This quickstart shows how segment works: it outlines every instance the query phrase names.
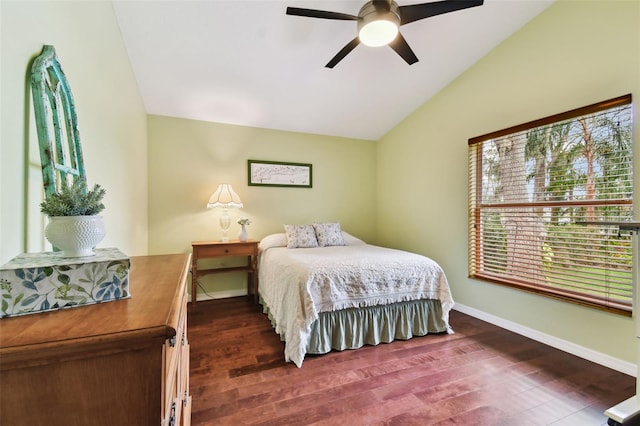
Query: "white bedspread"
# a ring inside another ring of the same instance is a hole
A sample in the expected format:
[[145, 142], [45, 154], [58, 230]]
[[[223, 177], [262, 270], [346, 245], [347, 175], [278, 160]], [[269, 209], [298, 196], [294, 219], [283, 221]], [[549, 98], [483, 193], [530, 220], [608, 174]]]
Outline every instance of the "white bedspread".
[[318, 317], [319, 313], [357, 307], [373, 306], [422, 299], [436, 299], [441, 301], [444, 320], [448, 327], [449, 312], [454, 304], [445, 274], [439, 265], [427, 257], [412, 253], [365, 244], [343, 246], [289, 249], [285, 247], [262, 245], [259, 263], [259, 293], [275, 321], [275, 330], [285, 341], [285, 360], [294, 362], [299, 368], [302, 364], [312, 324]]

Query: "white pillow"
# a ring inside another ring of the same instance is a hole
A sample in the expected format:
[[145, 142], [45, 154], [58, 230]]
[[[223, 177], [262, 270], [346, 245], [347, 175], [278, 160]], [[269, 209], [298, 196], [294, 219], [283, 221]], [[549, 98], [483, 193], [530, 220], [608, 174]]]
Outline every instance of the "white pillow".
[[277, 233], [266, 236], [262, 238], [258, 246], [259, 252], [263, 252], [268, 249], [274, 247], [287, 247], [287, 241], [285, 233]]
[[287, 248], [313, 248], [318, 247], [318, 240], [317, 242], [315, 231], [312, 225], [297, 225], [285, 224], [284, 226], [287, 242]]
[[361, 245], [366, 244], [366, 242], [342, 230], [342, 234], [345, 242], [345, 245], [351, 246], [352, 245]]
[[314, 228], [319, 247], [336, 246], [344, 246], [345, 242], [341, 230], [340, 223], [313, 223], [313, 228]]

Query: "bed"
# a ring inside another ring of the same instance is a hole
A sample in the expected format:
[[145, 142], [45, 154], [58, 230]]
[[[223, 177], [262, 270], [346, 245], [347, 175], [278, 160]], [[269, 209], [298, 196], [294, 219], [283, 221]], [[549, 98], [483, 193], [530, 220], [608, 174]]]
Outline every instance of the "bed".
[[[301, 367], [306, 354], [323, 354], [333, 350], [354, 349], [383, 342], [388, 343], [396, 339], [407, 339], [432, 333], [454, 333], [449, 324], [449, 312], [454, 304], [445, 274], [435, 261], [414, 253], [371, 245], [341, 230], [338, 224], [315, 224], [311, 225], [285, 225], [285, 233], [272, 234], [262, 239], [259, 244], [258, 272], [259, 282], [259, 299], [275, 330], [285, 343], [285, 360]], [[332, 227], [331, 239], [323, 238], [323, 230]]]

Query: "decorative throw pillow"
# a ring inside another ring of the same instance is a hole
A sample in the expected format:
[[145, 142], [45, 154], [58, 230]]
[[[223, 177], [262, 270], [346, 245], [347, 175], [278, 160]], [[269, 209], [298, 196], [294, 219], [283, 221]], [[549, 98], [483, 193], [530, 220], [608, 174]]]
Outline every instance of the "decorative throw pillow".
[[311, 248], [318, 247], [318, 243], [313, 226], [309, 225], [295, 225], [285, 224], [284, 227], [287, 240], [287, 248]]
[[314, 223], [313, 226], [318, 243], [320, 247], [335, 246], [344, 246], [345, 242], [341, 230], [340, 223]]

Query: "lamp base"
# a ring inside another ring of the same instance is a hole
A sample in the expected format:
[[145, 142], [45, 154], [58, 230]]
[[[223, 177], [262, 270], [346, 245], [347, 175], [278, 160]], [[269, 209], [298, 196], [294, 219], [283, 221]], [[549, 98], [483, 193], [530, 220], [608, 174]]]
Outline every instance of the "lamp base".
[[229, 240], [228, 236], [228, 232], [230, 225], [230, 218], [228, 214], [228, 210], [227, 208], [223, 208], [223, 210], [222, 214], [220, 218], [220, 226], [222, 230], [223, 235], [221, 241], [224, 242], [228, 242]]

